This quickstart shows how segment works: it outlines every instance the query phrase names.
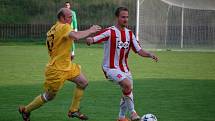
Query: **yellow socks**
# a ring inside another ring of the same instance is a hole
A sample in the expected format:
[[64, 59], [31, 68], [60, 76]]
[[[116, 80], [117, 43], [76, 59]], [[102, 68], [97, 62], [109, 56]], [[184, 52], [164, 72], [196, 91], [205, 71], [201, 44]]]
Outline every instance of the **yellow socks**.
[[25, 105], [26, 112], [30, 112], [42, 106], [45, 102], [41, 97], [41, 95], [38, 96], [30, 103], [26, 106]]
[[[84, 89], [77, 87], [76, 87], [74, 91], [74, 93], [72, 103], [70, 107], [70, 111], [73, 112], [78, 111], [78, 110], [80, 106], [80, 102], [82, 98], [84, 93]], [[26, 112], [30, 112], [42, 106], [45, 102], [42, 98], [40, 94], [39, 96], [38, 96], [30, 103], [26, 106], [25, 105], [25, 110]]]
[[80, 107], [80, 103], [81, 99], [82, 98], [84, 93], [84, 89], [82, 89], [78, 87], [77, 86], [74, 92], [72, 103], [70, 107], [70, 111], [73, 112], [78, 111], [79, 107]]

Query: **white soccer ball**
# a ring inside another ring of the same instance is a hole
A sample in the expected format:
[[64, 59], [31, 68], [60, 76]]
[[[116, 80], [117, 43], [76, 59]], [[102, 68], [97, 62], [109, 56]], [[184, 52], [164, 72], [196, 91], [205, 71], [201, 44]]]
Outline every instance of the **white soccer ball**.
[[157, 121], [157, 119], [155, 115], [151, 114], [146, 114], [141, 117], [141, 121]]

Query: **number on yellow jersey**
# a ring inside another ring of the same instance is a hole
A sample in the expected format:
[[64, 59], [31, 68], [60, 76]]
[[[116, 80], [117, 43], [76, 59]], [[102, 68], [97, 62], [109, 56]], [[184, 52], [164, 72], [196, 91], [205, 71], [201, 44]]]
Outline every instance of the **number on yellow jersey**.
[[47, 37], [47, 44], [46, 42], [49, 52], [52, 52], [53, 43], [54, 39], [54, 34], [51, 34], [51, 35]]
[[53, 42], [55, 38], [55, 35], [54, 34], [56, 30], [55, 31], [56, 26], [55, 26], [49, 31], [49, 35], [48, 33], [49, 36], [47, 36], [46, 44], [48, 48], [49, 53], [52, 52], [53, 47], [53, 43], [55, 42]]

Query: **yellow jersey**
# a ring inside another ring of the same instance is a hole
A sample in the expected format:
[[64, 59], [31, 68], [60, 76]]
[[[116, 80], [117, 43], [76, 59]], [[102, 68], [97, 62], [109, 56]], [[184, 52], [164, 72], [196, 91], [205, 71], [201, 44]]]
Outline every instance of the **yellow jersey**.
[[50, 59], [47, 65], [49, 67], [58, 70], [67, 71], [71, 70], [71, 58], [70, 56], [71, 46], [73, 42], [73, 40], [69, 37], [69, 33], [71, 30], [71, 28], [69, 24], [63, 24], [59, 22], [56, 23], [56, 24], [51, 27], [51, 28], [47, 33], [46, 45], [48, 49], [48, 54], [49, 52]]

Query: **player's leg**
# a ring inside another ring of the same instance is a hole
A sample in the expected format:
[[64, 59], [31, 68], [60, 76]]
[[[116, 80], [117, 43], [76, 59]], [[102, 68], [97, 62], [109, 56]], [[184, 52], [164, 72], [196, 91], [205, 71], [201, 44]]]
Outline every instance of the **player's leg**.
[[76, 87], [74, 91], [74, 94], [71, 106], [70, 107], [70, 111], [73, 112], [77, 111], [79, 110], [80, 102], [83, 96], [85, 88], [87, 87], [88, 83], [87, 79], [85, 77], [81, 72], [80, 75], [75, 78], [72, 82], [74, 82], [76, 85]]
[[[131, 97], [134, 103], [133, 89], [133, 80], [132, 76], [130, 72], [127, 73], [125, 73], [128, 79], [130, 80], [131, 84], [132, 91], [131, 94], [132, 96]], [[134, 112], [131, 113], [130, 116], [131, 119], [136, 119], [140, 118], [138, 114], [137, 114], [135, 110], [135, 105], [134, 108]]]
[[82, 120], [86, 120], [89, 118], [84, 114], [83, 114], [79, 111], [80, 105], [81, 100], [84, 94], [84, 91], [88, 84], [88, 81], [87, 80], [81, 71], [80, 66], [78, 64], [74, 64], [73, 62], [71, 69], [71, 72], [68, 73], [70, 73], [68, 77], [68, 80], [75, 83], [76, 84], [76, 88], [74, 90], [73, 99], [72, 97], [72, 102], [69, 109], [68, 116], [73, 118], [74, 117], [78, 118]]
[[[119, 82], [120, 82], [125, 79], [127, 78], [125, 74], [121, 71], [117, 69], [115, 69], [103, 68], [103, 69], [105, 73], [107, 78], [113, 81], [114, 83], [119, 84]], [[125, 118], [127, 111], [127, 102], [126, 104], [125, 100], [123, 95], [120, 101], [119, 115], [118, 120], [119, 121], [127, 121], [126, 116]]]
[[45, 102], [45, 101], [42, 97], [42, 95], [37, 95], [39, 96], [35, 97], [35, 99], [26, 106], [20, 106], [19, 109], [19, 113], [21, 114], [24, 121], [30, 121], [30, 112], [42, 106]]
[[127, 118], [125, 117], [127, 110], [127, 104], [126, 104], [124, 99], [123, 96], [122, 96], [120, 100], [120, 108], [118, 121], [123, 121]]
[[30, 113], [35, 110], [39, 108], [44, 104], [49, 101], [53, 100], [55, 98], [57, 91], [49, 90], [50, 91], [45, 91], [43, 94], [39, 95], [31, 102], [29, 104], [25, 106], [20, 106], [19, 109], [20, 114], [21, 114], [24, 121], [30, 121]]
[[21, 106], [19, 107], [19, 111], [21, 114], [24, 121], [30, 121], [30, 113], [35, 110], [39, 108], [45, 103], [49, 101], [53, 100], [56, 95], [56, 94], [58, 91], [62, 86], [64, 82], [59, 75], [63, 75], [63, 72], [50, 70], [47, 69], [46, 72], [46, 80], [44, 84], [44, 86], [45, 90], [43, 94], [38, 95], [34, 100], [27, 105], [25, 106]]
[[125, 102], [125, 103], [127, 106], [130, 116], [130, 117], [132, 121], [136, 121], [140, 120], [140, 118], [137, 114], [134, 108], [134, 102], [132, 90], [132, 84], [131, 80], [130, 80], [127, 78], [123, 79], [123, 80], [119, 82], [120, 87], [121, 86], [123, 94], [123, 98]]
[[[122, 121], [124, 121], [126, 119], [125, 116], [127, 110], [128, 108], [128, 110], [131, 115], [131, 119], [134, 120], [138, 120], [139, 118], [139, 117], [136, 113], [134, 109], [134, 105], [132, 89], [133, 86], [132, 85], [133, 83], [127, 75], [123, 72], [117, 69], [107, 69], [103, 68], [106, 73], [108, 78], [112, 80], [121, 86], [123, 94], [121, 95], [123, 95], [121, 101], [119, 116], [119, 120]], [[133, 115], [136, 114], [135, 116]]]
[[25, 106], [20, 106], [19, 109], [20, 114], [22, 114], [22, 117], [24, 121], [30, 121], [30, 113], [35, 110], [39, 108], [45, 103], [49, 101], [53, 100], [56, 94], [56, 92], [48, 91], [46, 92], [42, 93], [44, 94], [38, 95], [37, 98], [36, 96], [34, 100], [27, 105]]
[[128, 109], [130, 113], [133, 112], [134, 112], [134, 108], [133, 99], [132, 90], [130, 80], [129, 80], [126, 78], [124, 79], [123, 80], [119, 82], [120, 87], [121, 85], [123, 96], [123, 100], [125, 101], [125, 105], [126, 104]]
[[84, 75], [81, 72], [80, 75], [79, 75], [75, 78], [74, 78], [72, 82], [74, 82], [76, 84], [76, 88], [74, 89], [74, 93], [71, 105], [69, 109], [69, 111], [68, 116], [73, 118], [74, 117], [78, 118], [82, 120], [86, 120], [89, 118], [84, 114], [83, 114], [79, 111], [80, 105], [81, 100], [84, 94], [84, 91], [88, 84], [88, 82]]

